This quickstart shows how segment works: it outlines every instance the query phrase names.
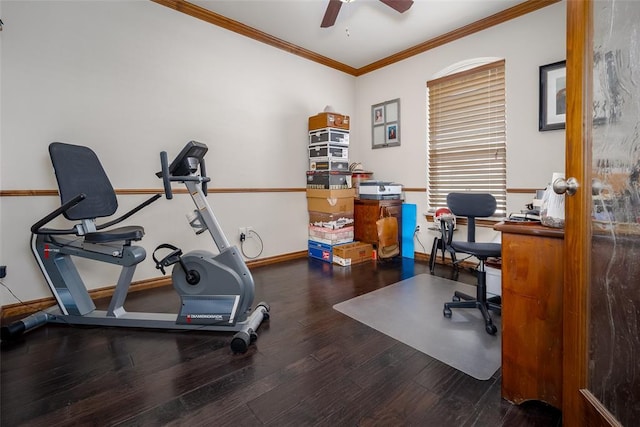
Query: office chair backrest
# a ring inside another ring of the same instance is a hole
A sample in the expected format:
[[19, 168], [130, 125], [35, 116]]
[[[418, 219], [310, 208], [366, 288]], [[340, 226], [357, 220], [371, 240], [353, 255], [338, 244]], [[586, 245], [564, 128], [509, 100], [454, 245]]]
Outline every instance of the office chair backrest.
[[475, 242], [475, 217], [490, 217], [495, 213], [497, 206], [496, 198], [488, 193], [466, 193], [449, 193], [447, 196], [447, 205], [454, 215], [468, 217], [467, 229], [468, 231], [467, 242]]
[[62, 205], [82, 193], [86, 195], [86, 199], [63, 214], [69, 220], [80, 220], [111, 216], [116, 212], [118, 205], [115, 192], [99, 160], [94, 152], [87, 147], [57, 142], [49, 144], [49, 151], [58, 184]]

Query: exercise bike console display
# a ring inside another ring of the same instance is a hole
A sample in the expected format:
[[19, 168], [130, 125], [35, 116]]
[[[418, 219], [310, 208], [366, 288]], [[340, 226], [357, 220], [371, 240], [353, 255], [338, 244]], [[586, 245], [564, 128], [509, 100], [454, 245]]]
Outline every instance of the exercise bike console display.
[[169, 167], [169, 173], [174, 176], [187, 176], [195, 172], [199, 164], [203, 164], [204, 160], [204, 157], [208, 150], [207, 146], [201, 143], [195, 141], [191, 141], [185, 145], [185, 146], [172, 162]]

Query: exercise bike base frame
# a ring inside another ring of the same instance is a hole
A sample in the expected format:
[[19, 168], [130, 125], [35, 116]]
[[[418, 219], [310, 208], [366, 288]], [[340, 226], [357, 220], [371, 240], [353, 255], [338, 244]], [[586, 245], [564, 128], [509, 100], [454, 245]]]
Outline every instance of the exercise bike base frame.
[[244, 322], [239, 322], [232, 326], [181, 324], [176, 323], [175, 314], [167, 313], [132, 312], [121, 312], [118, 317], [110, 316], [107, 311], [99, 310], [83, 315], [75, 315], [63, 314], [58, 307], [52, 307], [46, 310], [37, 312], [22, 320], [2, 328], [2, 340], [15, 339], [25, 333], [49, 323], [95, 326], [120, 327], [150, 329], [196, 331], [238, 332], [232, 337], [231, 348], [234, 353], [245, 353], [249, 346], [257, 337], [256, 331], [262, 322], [269, 318], [269, 307], [266, 303], [260, 302], [253, 311]]
[[257, 321], [259, 323], [267, 317], [268, 309], [264, 303], [260, 303], [252, 313], [248, 316], [246, 321], [236, 323], [232, 325], [180, 324], [176, 322], [176, 313], [170, 313], [138, 312], [122, 312], [117, 317], [109, 316], [105, 310], [94, 310], [93, 312], [83, 315], [68, 315], [62, 314], [58, 307], [53, 307], [45, 311], [48, 316], [47, 323], [71, 324], [76, 325], [121, 327], [134, 328], [166, 329], [179, 330], [195, 330], [227, 332], [237, 332], [250, 327], [250, 325]]

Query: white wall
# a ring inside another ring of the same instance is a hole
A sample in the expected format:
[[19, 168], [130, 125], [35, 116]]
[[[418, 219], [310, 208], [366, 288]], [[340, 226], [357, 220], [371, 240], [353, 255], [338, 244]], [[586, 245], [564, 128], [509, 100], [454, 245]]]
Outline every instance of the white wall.
[[[538, 132], [538, 119], [539, 66], [565, 59], [566, 4], [561, 2], [429, 51], [360, 77], [356, 81], [355, 133], [359, 136], [358, 143], [350, 152], [351, 158], [363, 163], [365, 169], [373, 171], [376, 179], [398, 182], [407, 187], [425, 187], [427, 174], [426, 83], [442, 70], [461, 61], [482, 57], [505, 58], [506, 76], [507, 132], [507, 188], [545, 188], [554, 171], [564, 171], [565, 131]], [[370, 145], [371, 119], [371, 105], [395, 98], [401, 99], [401, 146], [371, 150]], [[428, 225], [422, 213], [428, 210], [426, 194], [407, 193], [407, 202], [418, 205], [418, 223], [424, 231]], [[518, 211], [531, 201], [532, 196], [510, 194], [507, 201], [508, 211]], [[431, 235], [421, 234], [421, 239], [430, 252]], [[498, 238], [497, 233], [485, 233], [484, 238]]]
[[[306, 180], [307, 160], [307, 118], [330, 104], [340, 111], [354, 111], [354, 77], [298, 57], [148, 1], [126, 1], [118, 2], [2, 1], [2, 9], [2, 91], [1, 168], [2, 190], [57, 189], [46, 147], [52, 140], [91, 146], [97, 152], [116, 189], [162, 188], [154, 173], [159, 170], [159, 152], [166, 149], [172, 157], [191, 139], [205, 142], [211, 148], [206, 161], [213, 188], [304, 188]], [[253, 226], [265, 242], [263, 257], [307, 250], [306, 201], [304, 192], [290, 193], [212, 194], [208, 197], [229, 240], [236, 242], [238, 226]], [[22, 301], [46, 297], [50, 294], [28, 248], [30, 225], [59, 205], [57, 197], [1, 197], [2, 265], [8, 265], [8, 276], [3, 280]], [[141, 242], [149, 257], [139, 267], [133, 280], [160, 276], [149, 256], [158, 243], [169, 242], [188, 250], [198, 247], [216, 251], [207, 235], [195, 237], [184, 218], [193, 208], [188, 196], [178, 196], [172, 201], [160, 200], [129, 220], [145, 226], [146, 236]], [[118, 273], [98, 274], [104, 267], [96, 266], [85, 276], [90, 287], [114, 285]], [[149, 196], [121, 196], [121, 213]], [[1, 305], [15, 302], [3, 288]], [[247, 244], [247, 255], [257, 255], [257, 248]]]
[[[456, 62], [478, 56], [506, 57], [508, 118], [508, 187], [541, 187], [554, 171], [564, 169], [564, 132], [537, 132], [538, 66], [564, 59], [564, 3], [557, 4], [377, 71], [357, 78], [300, 58], [150, 2], [128, 1], [116, 2], [2, 1], [1, 68], [0, 189], [5, 190], [56, 189], [46, 145], [55, 140], [91, 146], [96, 150], [117, 189], [161, 188], [154, 174], [159, 168], [158, 153], [166, 149], [171, 157], [191, 138], [209, 144], [207, 164], [213, 187], [228, 188], [265, 187], [304, 188], [306, 166], [307, 118], [329, 104], [352, 118], [350, 159], [364, 163], [380, 179], [397, 181], [408, 187], [426, 187], [425, 82], [440, 70]], [[227, 236], [235, 243], [238, 226], [253, 226], [266, 243], [261, 258], [307, 249], [305, 194], [291, 193], [210, 194], [209, 199]], [[1, 197], [0, 202], [0, 263], [8, 265], [8, 276], [3, 280], [22, 301], [51, 296], [28, 248], [30, 225], [59, 205], [56, 197]], [[183, 216], [193, 208], [187, 196], [179, 195], [172, 201], [160, 200], [129, 221], [146, 226], [146, 235], [142, 242], [149, 256], [140, 266], [133, 280], [157, 277], [150, 254], [159, 243], [169, 242], [188, 250], [197, 248], [214, 249], [206, 235], [194, 236]], [[370, 150], [370, 105], [399, 97], [402, 103], [402, 147]], [[112, 285], [118, 273], [111, 267], [80, 263], [90, 288]], [[407, 193], [407, 203], [417, 203], [419, 214], [427, 210], [425, 195]], [[124, 196], [120, 198], [122, 213], [148, 196]], [[1, 305], [17, 302], [5, 289], [0, 289]], [[430, 251], [430, 236], [422, 234], [421, 241]], [[248, 255], [256, 254], [254, 246], [247, 246]], [[417, 220], [426, 228], [423, 216]]]

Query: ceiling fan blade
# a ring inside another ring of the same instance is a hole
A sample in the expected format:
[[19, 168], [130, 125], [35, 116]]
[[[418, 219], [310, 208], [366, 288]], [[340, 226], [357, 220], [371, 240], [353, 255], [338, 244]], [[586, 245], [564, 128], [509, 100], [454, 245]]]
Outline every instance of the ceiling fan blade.
[[406, 11], [411, 7], [414, 2], [413, 0], [379, 0], [382, 2], [400, 13], [404, 13]]
[[330, 27], [334, 25], [343, 2], [340, 0], [330, 0], [328, 5], [324, 16], [321, 24], [321, 28], [325, 28]]

